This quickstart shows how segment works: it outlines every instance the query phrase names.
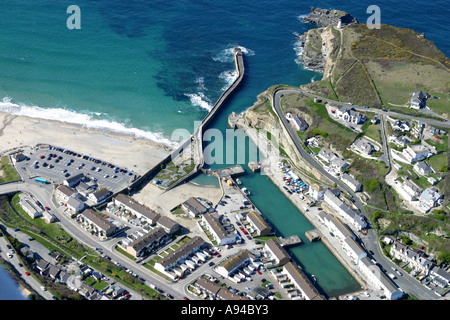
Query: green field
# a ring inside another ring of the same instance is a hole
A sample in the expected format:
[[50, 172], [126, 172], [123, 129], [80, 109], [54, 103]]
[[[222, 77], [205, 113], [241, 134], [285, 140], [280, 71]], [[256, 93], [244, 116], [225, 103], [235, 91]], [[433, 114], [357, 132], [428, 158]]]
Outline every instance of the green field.
[[8, 182], [21, 180], [20, 176], [19, 175], [11, 164], [8, 156], [3, 156], [0, 161], [0, 183], [4, 183]]

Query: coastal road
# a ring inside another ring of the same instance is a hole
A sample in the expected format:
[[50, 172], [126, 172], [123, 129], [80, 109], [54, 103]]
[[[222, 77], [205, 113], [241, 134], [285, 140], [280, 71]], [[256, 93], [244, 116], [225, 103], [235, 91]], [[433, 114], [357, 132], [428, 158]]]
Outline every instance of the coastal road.
[[[295, 130], [290, 126], [281, 110], [281, 99], [285, 94], [296, 93], [302, 93], [312, 97], [319, 97], [316, 95], [305, 93], [297, 89], [276, 89], [272, 97], [272, 106], [285, 129], [288, 133], [293, 144], [304, 159], [312, 166], [342, 189], [352, 196], [355, 205], [365, 217], [368, 221], [367, 213], [365, 212], [364, 205], [358, 196], [345, 184], [340, 180], [330, 174], [303, 148], [303, 144], [300, 140]], [[367, 235], [362, 235], [361, 239], [367, 251], [371, 250], [374, 254], [372, 255], [383, 267], [387, 272], [393, 267], [397, 267], [392, 261], [385, 257], [379, 244], [379, 240], [375, 230], [371, 228], [367, 230]], [[431, 300], [437, 299], [439, 297], [426, 289], [417, 280], [406, 274], [398, 278], [395, 282], [406, 292], [410, 292], [420, 299]], [[385, 133], [385, 126], [383, 125], [382, 130], [383, 141], [386, 145], [384, 149], [388, 152]], [[350, 106], [346, 103], [337, 103], [334, 101], [323, 99], [331, 103]], [[368, 108], [361, 107], [361, 111], [368, 111]], [[390, 158], [387, 153], [388, 160], [390, 164]], [[383, 122], [384, 117], [380, 117]], [[382, 112], [381, 110], [373, 109]]]
[[[450, 128], [450, 121], [441, 121], [434, 119], [418, 117], [395, 112], [387, 110], [388, 111], [384, 111], [377, 108], [371, 108], [373, 107], [366, 108], [362, 106], [331, 100], [309, 92], [303, 91], [305, 90], [285, 89], [291, 91], [290, 93], [296, 92], [300, 92], [304, 95], [311, 97], [316, 97], [321, 99], [321, 100], [337, 106], [347, 106], [352, 107], [359, 111], [366, 112], [371, 112], [375, 113], [379, 117], [382, 115], [418, 121], [434, 126], [446, 128]], [[428, 112], [423, 114], [429, 114]], [[278, 90], [283, 90], [282, 88]]]

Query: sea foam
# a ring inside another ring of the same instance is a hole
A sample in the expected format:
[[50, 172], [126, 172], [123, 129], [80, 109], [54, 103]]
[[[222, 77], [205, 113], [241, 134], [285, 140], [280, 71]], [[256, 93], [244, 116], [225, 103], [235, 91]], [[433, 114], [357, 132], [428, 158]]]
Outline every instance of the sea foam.
[[234, 61], [234, 50], [236, 47], [240, 48], [242, 53], [247, 56], [252, 56], [256, 54], [253, 50], [246, 48], [242, 46], [238, 46], [232, 45], [230, 44], [218, 54], [212, 57], [213, 60], [216, 61], [225, 63]]
[[4, 97], [0, 103], [0, 112], [3, 112], [19, 116], [26, 116], [32, 118], [50, 120], [66, 123], [80, 125], [86, 128], [102, 129], [108, 131], [132, 135], [138, 138], [143, 138], [172, 147], [178, 146], [178, 143], [165, 138], [163, 134], [143, 130], [126, 126], [126, 124], [104, 119], [94, 119], [103, 113], [91, 112], [87, 113], [77, 112], [63, 108], [45, 108], [34, 105], [27, 105], [14, 103], [10, 97]]

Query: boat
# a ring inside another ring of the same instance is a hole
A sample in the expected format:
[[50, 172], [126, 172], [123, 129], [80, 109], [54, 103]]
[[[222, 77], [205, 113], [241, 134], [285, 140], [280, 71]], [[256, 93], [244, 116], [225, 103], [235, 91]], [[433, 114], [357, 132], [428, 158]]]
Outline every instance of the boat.
[[248, 192], [248, 189], [244, 187], [245, 188], [242, 188], [243, 193], [248, 196], [251, 194], [249, 190]]
[[313, 275], [311, 275], [312, 280], [315, 282], [317, 281], [315, 276]]
[[241, 180], [237, 178], [236, 181], [237, 184], [240, 185], [242, 184]]

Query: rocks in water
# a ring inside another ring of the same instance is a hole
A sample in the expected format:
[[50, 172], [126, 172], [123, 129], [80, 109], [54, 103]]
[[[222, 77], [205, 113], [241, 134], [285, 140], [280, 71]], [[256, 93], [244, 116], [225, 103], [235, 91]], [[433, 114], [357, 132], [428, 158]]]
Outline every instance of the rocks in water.
[[313, 23], [317, 25], [322, 27], [326, 27], [330, 25], [337, 26], [340, 20], [342, 26], [349, 25], [354, 23], [358, 23], [357, 19], [348, 13], [344, 11], [338, 10], [334, 10], [323, 9], [312, 7], [311, 9], [311, 13], [306, 17], [304, 19], [305, 22]]

